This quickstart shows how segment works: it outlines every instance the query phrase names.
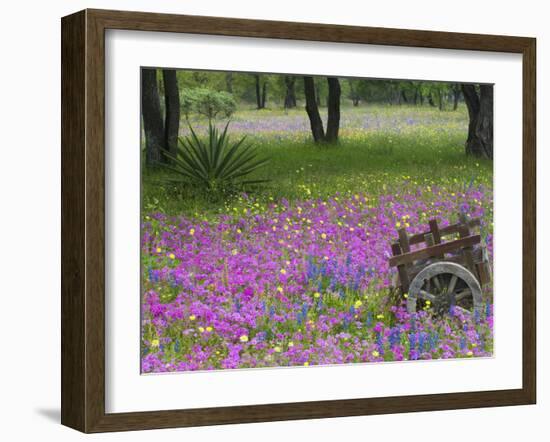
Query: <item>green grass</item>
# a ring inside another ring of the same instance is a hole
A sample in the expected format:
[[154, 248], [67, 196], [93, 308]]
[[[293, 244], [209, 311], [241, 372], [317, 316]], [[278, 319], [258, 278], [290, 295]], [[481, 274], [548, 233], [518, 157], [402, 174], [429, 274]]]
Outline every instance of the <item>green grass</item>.
[[[320, 146], [310, 141], [304, 109], [289, 111], [239, 111], [233, 118], [233, 122], [244, 121], [276, 123], [273, 130], [250, 131], [249, 138], [257, 147], [260, 154], [271, 158], [268, 166], [255, 173], [252, 177], [270, 179], [268, 183], [249, 190], [252, 199], [245, 200], [238, 195], [211, 196], [191, 185], [167, 185], [164, 180], [173, 174], [161, 168], [144, 168], [142, 192], [143, 212], [161, 211], [170, 214], [184, 214], [190, 216], [205, 217], [222, 212], [239, 211], [242, 206], [255, 206], [259, 211], [266, 203], [284, 198], [290, 201], [313, 198], [327, 198], [338, 192], [342, 194], [365, 192], [376, 196], [389, 191], [397, 191], [404, 181], [414, 184], [451, 186], [458, 189], [465, 187], [472, 181], [476, 184], [492, 185], [492, 162], [468, 157], [463, 153], [467, 130], [467, 112], [462, 106], [457, 112], [443, 112], [429, 107], [387, 106], [369, 106], [343, 109], [340, 139], [338, 145]], [[240, 129], [233, 132], [234, 138], [245, 134], [245, 130]], [[287, 123], [294, 126], [292, 131], [280, 130]], [[370, 122], [366, 129], [360, 125], [366, 118]], [[306, 130], [296, 130], [296, 121]], [[202, 125], [204, 121], [194, 121], [193, 125]]]

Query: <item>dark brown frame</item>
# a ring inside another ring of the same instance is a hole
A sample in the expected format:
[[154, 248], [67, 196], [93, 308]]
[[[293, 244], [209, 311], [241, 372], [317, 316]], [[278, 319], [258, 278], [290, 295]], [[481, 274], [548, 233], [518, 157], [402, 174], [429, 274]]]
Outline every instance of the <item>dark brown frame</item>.
[[[98, 10], [85, 10], [62, 18], [62, 339], [62, 396], [61, 423], [84, 432], [98, 432], [301, 419], [529, 404], [534, 404], [536, 399], [536, 97], [536, 42], [534, 38], [316, 24]], [[523, 56], [523, 383], [520, 389], [292, 403], [110, 414], [105, 414], [105, 306], [104, 301], [105, 279], [104, 259], [105, 243], [105, 173], [104, 169], [105, 135], [104, 33], [105, 29], [117, 29], [335, 42], [517, 53]]]

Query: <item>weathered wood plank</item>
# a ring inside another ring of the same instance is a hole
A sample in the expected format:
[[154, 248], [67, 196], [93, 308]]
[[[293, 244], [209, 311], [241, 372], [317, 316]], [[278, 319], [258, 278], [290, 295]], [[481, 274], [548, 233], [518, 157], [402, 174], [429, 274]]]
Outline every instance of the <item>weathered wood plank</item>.
[[395, 256], [400, 255], [402, 254], [402, 250], [400, 244], [398, 243], [393, 243], [391, 246], [393, 255]]
[[[457, 222], [457, 224], [450, 225], [439, 229], [440, 239], [444, 237], [449, 235], [458, 233], [458, 230], [461, 224]], [[412, 235], [409, 238], [409, 244], [412, 245], [418, 244], [424, 242], [424, 238], [427, 233], [433, 233], [431, 231], [427, 231]], [[467, 225], [471, 228], [480, 226], [482, 221], [478, 218], [468, 221]]]
[[[398, 271], [401, 289], [403, 294], [404, 293], [408, 292], [410, 281], [408, 269], [403, 265], [398, 266]], [[394, 256], [398, 256], [403, 254], [401, 246], [399, 243], [393, 243], [392, 246], [392, 252]]]
[[410, 252], [410, 246], [409, 237], [405, 229], [401, 227], [398, 231], [399, 238], [399, 242], [403, 253], [407, 253]]
[[489, 283], [490, 281], [490, 272], [489, 268], [488, 263], [484, 262], [477, 262], [476, 265], [477, 272], [479, 279], [480, 283], [482, 286]]
[[[476, 268], [474, 262], [473, 248], [471, 246], [463, 247], [463, 253], [465, 260], [465, 265], [473, 274], [477, 274]], [[470, 230], [466, 222], [459, 227], [459, 232], [460, 238], [465, 238], [470, 236]]]
[[[431, 219], [429, 222], [430, 229], [431, 235], [433, 239], [433, 243], [436, 244], [440, 244], [442, 241], [440, 230], [436, 219]], [[445, 256], [438, 256], [437, 258], [442, 260]], [[429, 245], [433, 245], [433, 244], [427, 244]]]
[[439, 227], [436, 219], [432, 219], [429, 221], [430, 231], [433, 236], [434, 242], [437, 244], [441, 243], [441, 235]]
[[428, 233], [424, 236], [425, 240], [426, 246], [430, 247], [435, 245], [436, 243], [434, 237], [435, 236], [431, 233]]
[[390, 267], [393, 267], [410, 263], [416, 260], [430, 258], [454, 251], [464, 247], [470, 247], [480, 243], [481, 239], [481, 235], [472, 235], [467, 237], [452, 241], [447, 242], [423, 249], [418, 250], [391, 257], [389, 260]]

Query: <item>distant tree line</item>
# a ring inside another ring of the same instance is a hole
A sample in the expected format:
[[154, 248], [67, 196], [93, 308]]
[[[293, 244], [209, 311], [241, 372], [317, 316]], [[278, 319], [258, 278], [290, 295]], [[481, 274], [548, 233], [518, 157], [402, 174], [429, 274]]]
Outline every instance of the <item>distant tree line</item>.
[[[230, 117], [238, 105], [260, 110], [278, 107], [292, 109], [303, 105], [309, 119], [313, 140], [318, 143], [337, 143], [340, 124], [340, 107], [347, 102], [354, 107], [374, 103], [395, 106], [404, 105], [427, 106], [442, 110], [455, 111], [463, 100], [469, 112], [468, 136], [465, 148], [466, 154], [488, 158], [493, 158], [493, 86], [455, 83], [403, 80], [382, 80], [272, 74], [142, 69], [142, 111], [146, 145], [146, 160], [148, 164], [163, 161], [162, 149], [172, 152], [176, 149], [181, 114], [188, 118], [190, 113], [200, 114], [211, 119], [219, 116]], [[325, 128], [319, 108], [326, 108], [327, 119]]]
[[[303, 82], [303, 76], [278, 74], [261, 74], [191, 71], [180, 70], [176, 73], [181, 90], [204, 88], [230, 93], [239, 103], [259, 109], [279, 107], [294, 108], [303, 103], [305, 106], [305, 86]], [[355, 106], [372, 103], [393, 105], [406, 104], [423, 105], [437, 107], [443, 110], [455, 110], [463, 97], [459, 83], [430, 82], [424, 81], [376, 80], [370, 79], [339, 78], [342, 102], [347, 101]], [[329, 87], [325, 77], [312, 77], [314, 81], [315, 98], [318, 107], [327, 107], [330, 93]]]

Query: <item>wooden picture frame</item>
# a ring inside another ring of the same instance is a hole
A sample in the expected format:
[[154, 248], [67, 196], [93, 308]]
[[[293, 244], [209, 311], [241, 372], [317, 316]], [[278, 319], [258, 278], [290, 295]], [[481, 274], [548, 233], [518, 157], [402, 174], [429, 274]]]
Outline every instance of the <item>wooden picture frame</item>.
[[[99, 432], [317, 418], [530, 404], [536, 401], [536, 226], [536, 72], [535, 68], [536, 42], [534, 38], [315, 24], [99, 10], [85, 10], [62, 18], [62, 341], [62, 424], [84, 432]], [[107, 414], [105, 410], [105, 151], [105, 29], [149, 31], [383, 45], [410, 47], [503, 52], [521, 54], [523, 58], [523, 351], [522, 359], [523, 380], [521, 389], [486, 391], [275, 404]]]

